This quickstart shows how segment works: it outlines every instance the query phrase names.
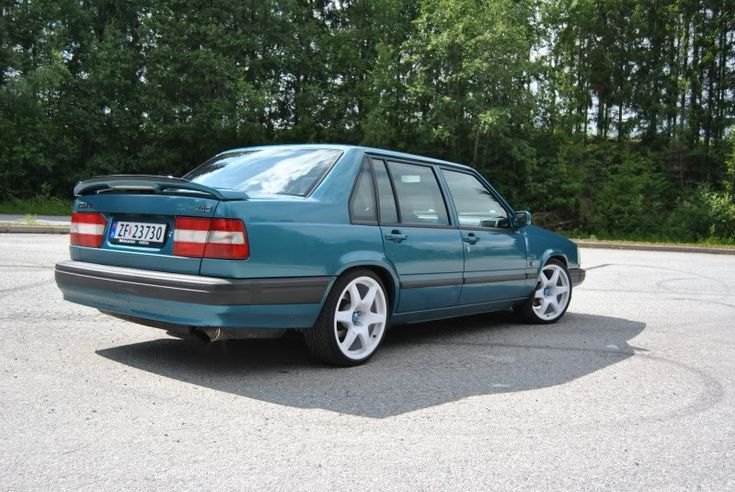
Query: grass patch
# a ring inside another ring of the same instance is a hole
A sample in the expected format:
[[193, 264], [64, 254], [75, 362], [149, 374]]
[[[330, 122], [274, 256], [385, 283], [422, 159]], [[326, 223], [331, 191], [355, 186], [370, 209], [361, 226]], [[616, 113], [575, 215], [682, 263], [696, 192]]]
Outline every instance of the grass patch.
[[31, 225], [37, 225], [38, 223], [37, 216], [34, 214], [25, 214], [23, 218], [23, 220], [24, 224]]
[[568, 237], [580, 240], [587, 240], [603, 242], [632, 243], [641, 243], [661, 245], [697, 246], [712, 247], [735, 248], [735, 238], [706, 238], [696, 241], [686, 241], [676, 240], [667, 236], [652, 234], [646, 235], [642, 235], [588, 234], [577, 231], [569, 231], [561, 233]]
[[34, 197], [22, 199], [18, 198], [0, 202], [0, 214], [18, 214], [27, 217], [33, 217], [39, 215], [62, 215], [67, 216], [71, 214], [71, 211], [74, 201], [51, 197]]

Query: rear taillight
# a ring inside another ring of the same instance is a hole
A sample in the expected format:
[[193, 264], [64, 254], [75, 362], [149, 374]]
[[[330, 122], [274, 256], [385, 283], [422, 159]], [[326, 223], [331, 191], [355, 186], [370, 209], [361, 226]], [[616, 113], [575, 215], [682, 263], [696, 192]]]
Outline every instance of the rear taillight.
[[246, 259], [249, 255], [249, 248], [246, 231], [242, 221], [235, 219], [216, 219], [185, 217], [177, 217], [175, 221], [173, 250], [173, 254], [179, 256], [222, 259]]
[[70, 243], [74, 245], [99, 248], [102, 244], [106, 221], [103, 215], [99, 213], [81, 212], [73, 212], [71, 220], [70, 239]]
[[208, 238], [204, 253], [204, 257], [209, 258], [234, 259], [246, 259], [249, 255], [249, 247], [243, 222], [239, 220], [229, 219], [212, 219]]
[[205, 218], [177, 217], [175, 223], [173, 241], [173, 254], [177, 256], [198, 257], [203, 257], [205, 245], [208, 237], [211, 219]]

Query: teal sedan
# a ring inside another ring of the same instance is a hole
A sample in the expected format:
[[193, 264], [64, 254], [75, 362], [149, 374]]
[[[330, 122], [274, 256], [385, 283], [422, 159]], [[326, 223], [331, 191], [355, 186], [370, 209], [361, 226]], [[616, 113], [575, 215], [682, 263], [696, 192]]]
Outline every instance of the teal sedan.
[[321, 360], [341, 367], [364, 363], [376, 353], [390, 325], [511, 309], [529, 323], [555, 323], [569, 307], [573, 287], [584, 280], [577, 245], [562, 236], [532, 225], [530, 212], [515, 211], [487, 180], [470, 167], [425, 157], [365, 147], [334, 145], [292, 145], [242, 148], [222, 152], [184, 176], [116, 175], [92, 178], [76, 185], [70, 240], [70, 260], [57, 263], [54, 277], [65, 299], [129, 321], [167, 330], [174, 336], [196, 336], [206, 340], [281, 336], [288, 329], [302, 332], [308, 349]]

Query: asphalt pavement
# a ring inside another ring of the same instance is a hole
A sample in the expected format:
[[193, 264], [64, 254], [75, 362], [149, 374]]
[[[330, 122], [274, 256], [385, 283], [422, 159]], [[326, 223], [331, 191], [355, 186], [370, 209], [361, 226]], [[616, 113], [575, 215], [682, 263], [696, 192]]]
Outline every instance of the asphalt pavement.
[[311, 361], [299, 339], [231, 341], [206, 345], [167, 337], [162, 331], [124, 322], [63, 300], [53, 281], [53, 263], [68, 257], [66, 235], [0, 234], [0, 324], [3, 334], [0, 353], [0, 490], [346, 490], [642, 490], [735, 490], [735, 257], [722, 255], [582, 249], [582, 261], [588, 270], [586, 282], [574, 291], [570, 310], [560, 323], [544, 327], [519, 324], [503, 313], [395, 328], [371, 363], [350, 370], [326, 367]]

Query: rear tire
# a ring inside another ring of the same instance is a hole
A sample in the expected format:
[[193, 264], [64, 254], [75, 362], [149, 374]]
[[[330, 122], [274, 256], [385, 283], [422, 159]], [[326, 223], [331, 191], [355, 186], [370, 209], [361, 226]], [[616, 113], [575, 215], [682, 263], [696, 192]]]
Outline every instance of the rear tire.
[[389, 315], [389, 304], [384, 285], [378, 276], [369, 270], [355, 270], [340, 276], [335, 282], [325, 302], [321, 312], [313, 328], [304, 330], [304, 339], [309, 350], [316, 358], [333, 365], [345, 367], [363, 364], [373, 356], [382, 342], [387, 328]]
[[541, 270], [533, 293], [528, 301], [515, 309], [516, 314], [525, 321], [534, 324], [553, 324], [563, 317], [571, 301], [572, 285], [569, 273], [563, 262], [555, 259], [550, 259]]

